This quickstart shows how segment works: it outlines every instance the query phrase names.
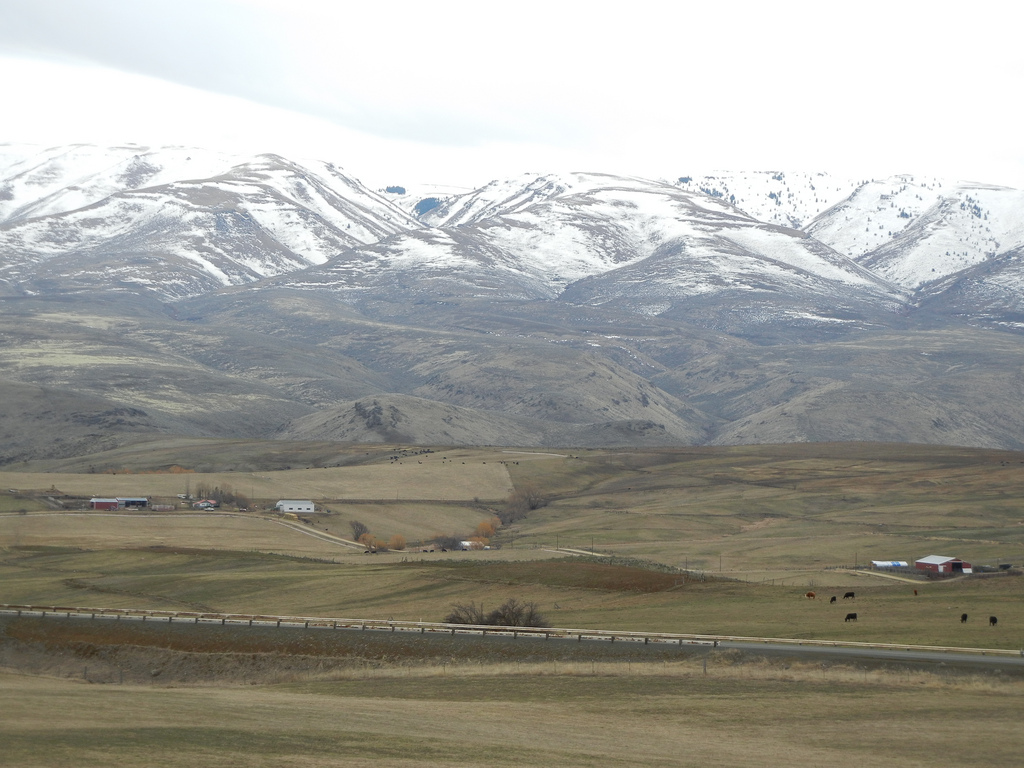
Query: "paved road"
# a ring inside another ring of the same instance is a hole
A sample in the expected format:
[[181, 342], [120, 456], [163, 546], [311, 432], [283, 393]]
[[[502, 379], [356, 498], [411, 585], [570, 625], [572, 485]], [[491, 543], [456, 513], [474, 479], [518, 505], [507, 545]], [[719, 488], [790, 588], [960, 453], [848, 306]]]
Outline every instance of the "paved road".
[[753, 653], [808, 658], [840, 658], [848, 660], [897, 661], [902, 662], [928, 663], [960, 666], [964, 665], [979, 666], [987, 668], [1007, 667], [1024, 669], [1024, 655], [1018, 656], [972, 654], [951, 652], [934, 652], [914, 650], [902, 650], [867, 648], [832, 647], [729, 641], [720, 641], [717, 648], [732, 648]]
[[46, 616], [101, 620], [152, 621], [158, 622], [256, 626], [411, 633], [430, 636], [449, 635], [453, 638], [486, 637], [495, 641], [521, 642], [527, 640], [558, 642], [615, 644], [619, 648], [642, 646], [663, 651], [675, 646], [698, 652], [734, 649], [752, 654], [807, 659], [826, 659], [882, 663], [887, 662], [920, 665], [939, 665], [988, 669], [1024, 670], [1024, 653], [976, 649], [972, 652], [961, 652], [953, 648], [948, 650], [850, 645], [825, 645], [796, 640], [779, 641], [707, 636], [628, 633], [593, 630], [489, 628], [401, 621], [262, 616], [231, 614], [121, 610], [63, 609], [5, 605], [0, 608], [0, 615]]

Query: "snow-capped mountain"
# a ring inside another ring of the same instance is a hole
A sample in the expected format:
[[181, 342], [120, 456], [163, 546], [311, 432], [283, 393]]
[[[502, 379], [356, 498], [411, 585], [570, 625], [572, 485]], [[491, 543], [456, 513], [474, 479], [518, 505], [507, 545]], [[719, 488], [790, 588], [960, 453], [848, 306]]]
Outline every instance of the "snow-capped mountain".
[[[887, 200], [884, 195], [879, 195], [872, 211], [861, 209], [857, 218], [864, 222], [864, 236], [876, 232], [881, 243], [861, 253], [851, 254], [859, 263], [901, 286], [914, 290], [968, 269], [1024, 244], [1024, 192], [1008, 188], [968, 184], [932, 189], [940, 194], [929, 197], [927, 188], [912, 196], [920, 204], [931, 198], [931, 204], [926, 207], [913, 205], [909, 184]], [[830, 212], [808, 227], [809, 233], [826, 242], [832, 240], [824, 223]], [[848, 243], [854, 239], [847, 233], [837, 236]], [[833, 247], [843, 249], [843, 244], [833, 243]]]
[[[287, 276], [285, 284], [359, 291], [403, 280], [419, 293], [556, 298], [561, 295], [590, 302], [613, 299], [643, 314], [656, 314], [689, 298], [756, 285], [762, 278], [770, 296], [791, 275], [802, 275], [792, 288], [821, 296], [868, 292], [884, 303], [905, 303], [912, 293], [1024, 244], [1024, 191], [901, 176], [865, 183], [821, 174], [774, 172], [723, 173], [662, 182], [597, 174], [523, 175], [460, 194], [450, 188], [368, 190], [332, 164], [316, 161], [293, 162], [277, 156], [239, 157], [187, 148], [95, 147], [81, 145], [37, 151], [5, 145], [0, 152], [0, 283], [5, 291], [147, 289], [170, 299]], [[812, 275], [814, 281], [838, 281], [838, 292], [800, 283]]]
[[[167, 298], [183, 297], [258, 280], [324, 262], [346, 248], [372, 242], [421, 224], [329, 163], [313, 163], [304, 166], [270, 154], [248, 159], [196, 154], [198, 168], [189, 149], [140, 151], [129, 157], [123, 147], [113, 154], [114, 163], [100, 169], [99, 153], [77, 148], [70, 152], [47, 151], [40, 160], [7, 161], [7, 178], [0, 182], [0, 196], [5, 202], [5, 220], [0, 226], [0, 282], [31, 292], [40, 290], [37, 282], [66, 291], [119, 287], [123, 290], [147, 289]], [[62, 187], [55, 179], [69, 173], [73, 182]], [[209, 177], [191, 177], [192, 170], [214, 171]]]
[[845, 199], [865, 182], [831, 176], [826, 173], [813, 173], [770, 171], [755, 172], [724, 172], [708, 175], [678, 177], [676, 183], [680, 188], [710, 196], [728, 202], [759, 221], [797, 229], [801, 229], [820, 214]]
[[490, 185], [479, 193], [458, 200], [437, 216], [460, 224], [408, 232], [369, 246], [349, 250], [324, 265], [285, 275], [271, 285], [340, 291], [356, 297], [369, 291], [420, 295], [562, 300], [584, 304], [613, 303], [641, 315], [656, 315], [700, 297], [703, 302], [730, 291], [766, 305], [759, 311], [780, 313], [832, 323], [850, 321], [850, 308], [857, 304], [879, 308], [905, 302], [905, 294], [841, 254], [796, 231], [759, 222], [719, 199], [662, 183], [595, 174], [575, 174], [570, 177], [523, 178], [519, 184]]
[[95, 443], [154, 433], [260, 438], [600, 445], [661, 445], [779, 440], [900, 440], [1024, 448], [1024, 191], [903, 176], [867, 181], [800, 173], [728, 173], [663, 181], [589, 173], [519, 176], [469, 191], [440, 186], [370, 190], [333, 164], [268, 155], [229, 157], [185, 148], [71, 147], [36, 150], [6, 146], [0, 150], [0, 380], [9, 395], [0, 462], [87, 450]]
[[977, 322], [1020, 331], [1024, 328], [1024, 245], [989, 259], [928, 286], [928, 291], [921, 301], [922, 309], [937, 310], [945, 314], [970, 318]]
[[782, 172], [725, 172], [713, 175], [680, 178], [677, 185], [727, 201], [761, 221], [797, 228], [903, 289], [929, 291], [928, 286], [1024, 244], [1024, 191], [986, 184], [901, 175], [879, 180], [856, 181], [817, 174]]
[[134, 145], [111, 147], [84, 145], [63, 146], [43, 149], [22, 145], [0, 145], [0, 224], [63, 213], [85, 207], [117, 193], [189, 179], [210, 178], [224, 173], [243, 159], [196, 148], [168, 147], [156, 150]]

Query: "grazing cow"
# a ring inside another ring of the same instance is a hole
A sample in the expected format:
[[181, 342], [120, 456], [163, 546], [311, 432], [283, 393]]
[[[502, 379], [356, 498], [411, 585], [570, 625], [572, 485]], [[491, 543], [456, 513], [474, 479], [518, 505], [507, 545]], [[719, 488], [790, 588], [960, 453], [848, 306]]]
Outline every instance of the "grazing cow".
[[830, 600], [830, 604], [832, 604], [836, 603], [837, 599], [837, 597], [836, 596], [832, 596]]
[[960, 618], [960, 622], [962, 623], [966, 623], [968, 619], [968, 615], [967, 613], [963, 613]]
[[853, 591], [849, 591], [844, 594], [843, 598], [844, 600], [846, 599], [855, 598], [855, 594]]
[[845, 618], [844, 621], [848, 622], [852, 620], [852, 621], [856, 621], [857, 619], [857, 613], [848, 613]]
[[816, 594], [812, 591], [808, 591], [805, 595], [806, 598], [811, 599], [816, 599]]
[[918, 590], [914, 588], [913, 593], [916, 597], [918, 594]]
[[995, 626], [997, 623], [997, 617], [993, 616], [990, 616], [989, 619], [990, 626]]

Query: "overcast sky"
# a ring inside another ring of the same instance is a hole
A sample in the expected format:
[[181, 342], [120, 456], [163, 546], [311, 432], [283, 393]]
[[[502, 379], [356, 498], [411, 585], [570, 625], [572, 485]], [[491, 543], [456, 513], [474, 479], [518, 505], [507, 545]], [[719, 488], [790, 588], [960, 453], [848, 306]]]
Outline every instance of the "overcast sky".
[[0, 142], [118, 142], [192, 144], [251, 152], [267, 151], [332, 160], [371, 184], [435, 182], [473, 186], [514, 173], [583, 170], [666, 178], [715, 170], [818, 170], [864, 178], [908, 172], [1024, 187], [1024, 149], [1019, 124], [1024, 49], [1019, 40], [1024, 10], [1010, 2], [943, 3], [893, 0], [835, 4], [797, 0], [709, 2], [631, 0], [623, 3], [528, 0], [499, 4], [450, 0], [369, 2], [289, 0], [0, 0]]

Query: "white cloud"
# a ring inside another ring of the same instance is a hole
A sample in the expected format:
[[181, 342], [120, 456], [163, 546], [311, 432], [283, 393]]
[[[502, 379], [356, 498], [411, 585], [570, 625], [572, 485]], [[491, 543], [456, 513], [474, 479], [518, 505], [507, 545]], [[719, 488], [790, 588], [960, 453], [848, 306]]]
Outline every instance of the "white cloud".
[[18, 55], [0, 63], [18, 119], [5, 122], [5, 140], [18, 131], [81, 141], [100, 131], [141, 142], [233, 143], [292, 153], [297, 145], [365, 175], [435, 175], [439, 182], [479, 183], [509, 172], [574, 168], [663, 177], [718, 168], [816, 169], [873, 176], [912, 171], [1024, 186], [1024, 152], [1015, 135], [1015, 95], [1024, 55], [1014, 36], [1023, 12], [1003, 3], [977, 2], [959, 9], [914, 1], [830, 6], [803, 1], [662, 4], [637, 0], [625, 6], [527, 0], [512, 5], [394, 0], [386, 4], [269, 0], [183, 0], [169, 5], [113, 0], [37, 3], [8, 0], [0, 8], [0, 50]]

